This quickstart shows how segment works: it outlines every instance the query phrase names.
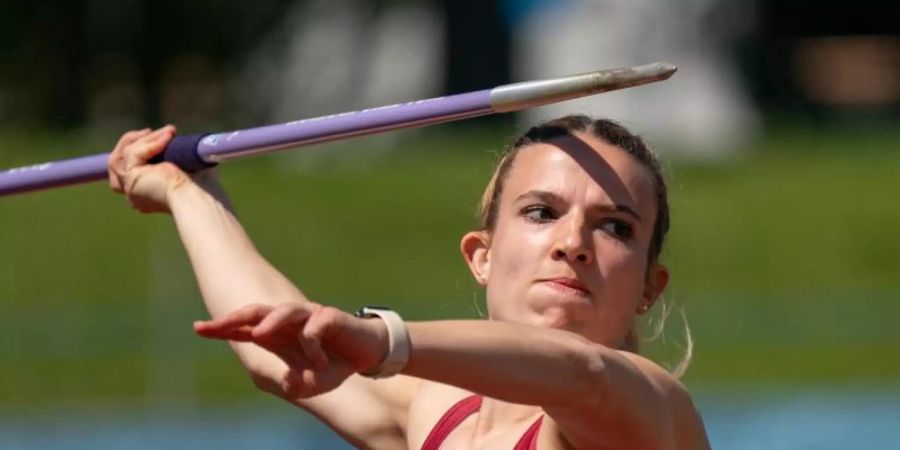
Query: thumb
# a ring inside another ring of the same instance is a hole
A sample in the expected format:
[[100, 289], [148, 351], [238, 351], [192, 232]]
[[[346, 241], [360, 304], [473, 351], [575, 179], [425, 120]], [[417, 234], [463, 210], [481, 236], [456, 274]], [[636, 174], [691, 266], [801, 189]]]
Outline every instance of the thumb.
[[341, 312], [333, 308], [327, 307], [322, 307], [315, 311], [301, 330], [298, 337], [301, 346], [307, 357], [311, 361], [319, 368], [325, 368], [328, 364], [328, 357], [322, 347], [322, 340], [335, 330], [335, 326]]

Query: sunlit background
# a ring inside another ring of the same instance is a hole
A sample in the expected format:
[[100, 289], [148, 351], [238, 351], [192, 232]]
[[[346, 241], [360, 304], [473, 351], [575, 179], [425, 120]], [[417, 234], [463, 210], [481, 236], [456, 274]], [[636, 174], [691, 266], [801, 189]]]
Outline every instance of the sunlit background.
[[[900, 2], [885, 0], [842, 2], [803, 0], [313, 0], [301, 1], [47, 0], [0, 2], [0, 169], [110, 150], [121, 132], [173, 122], [182, 132], [221, 131], [492, 87], [499, 84], [665, 60], [680, 66], [677, 74], [666, 82], [508, 115], [350, 140], [230, 163], [220, 170], [239, 214], [261, 252], [314, 299], [350, 310], [371, 303], [390, 305], [412, 320], [480, 316], [485, 298], [466, 272], [457, 239], [476, 224], [475, 207], [499, 151], [532, 123], [562, 114], [586, 113], [613, 118], [645, 136], [666, 162], [674, 223], [663, 258], [673, 273], [666, 321], [659, 307], [644, 330], [646, 352], [668, 368], [677, 363], [687, 345], [688, 326], [694, 343], [693, 364], [684, 379], [704, 417], [714, 449], [900, 449], [900, 203]], [[169, 216], [141, 216], [100, 183], [0, 199], [0, 449], [340, 449], [349, 447], [303, 412], [256, 391], [227, 346], [192, 336], [191, 321], [205, 316], [192, 274]]]

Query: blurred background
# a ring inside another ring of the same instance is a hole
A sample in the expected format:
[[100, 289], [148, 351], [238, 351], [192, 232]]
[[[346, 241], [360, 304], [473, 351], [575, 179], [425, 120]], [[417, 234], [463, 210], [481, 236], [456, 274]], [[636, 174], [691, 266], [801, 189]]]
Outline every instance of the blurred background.
[[[351, 310], [365, 304], [389, 304], [412, 320], [479, 316], [484, 298], [467, 273], [458, 251], [458, 237], [476, 225], [476, 204], [499, 152], [531, 123], [570, 112], [608, 116], [643, 134], [666, 162], [674, 223], [664, 258], [674, 277], [665, 299], [672, 312], [661, 335], [653, 339], [662, 310], [645, 325], [646, 351], [664, 366], [675, 365], [686, 348], [685, 322], [694, 341], [694, 362], [684, 379], [704, 417], [714, 449], [779, 449], [900, 448], [895, 424], [900, 423], [900, 207], [896, 199], [900, 163], [900, 2], [885, 0], [839, 2], [804, 0], [332, 0], [227, 2], [156, 0], [48, 0], [0, 2], [0, 168], [109, 151], [124, 130], [175, 123], [182, 132], [221, 131], [492, 87], [499, 84], [665, 60], [680, 66], [671, 81], [509, 115], [361, 138], [241, 161], [221, 168], [223, 179], [260, 251], [315, 299]], [[205, 316], [192, 274], [169, 216], [141, 216], [100, 183], [0, 199], [0, 449], [149, 449], [153, 448], [294, 449], [349, 448], [304, 413], [256, 391], [226, 345], [193, 337], [190, 321]]]

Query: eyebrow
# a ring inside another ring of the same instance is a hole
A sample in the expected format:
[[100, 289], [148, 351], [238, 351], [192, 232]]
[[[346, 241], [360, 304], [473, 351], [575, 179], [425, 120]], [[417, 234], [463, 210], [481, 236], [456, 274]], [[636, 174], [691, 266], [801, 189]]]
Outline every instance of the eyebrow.
[[[546, 203], [560, 203], [564, 201], [560, 196], [553, 192], [540, 190], [530, 190], [518, 196], [515, 200], [517, 202], [524, 199], [535, 198]], [[611, 204], [603, 204], [590, 208], [595, 210], [621, 212], [632, 216], [636, 221], [641, 222], [641, 217], [633, 208], [627, 205], [613, 203]]]

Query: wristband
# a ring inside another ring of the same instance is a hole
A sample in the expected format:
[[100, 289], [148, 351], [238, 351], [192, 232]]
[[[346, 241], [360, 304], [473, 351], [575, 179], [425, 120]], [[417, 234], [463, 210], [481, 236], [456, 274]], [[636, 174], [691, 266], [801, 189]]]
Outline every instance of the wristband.
[[377, 317], [384, 321], [387, 327], [389, 346], [387, 353], [378, 366], [368, 371], [359, 373], [360, 375], [375, 379], [391, 377], [401, 372], [408, 362], [410, 353], [410, 340], [404, 323], [399, 314], [385, 307], [373, 306], [368, 306], [362, 308], [355, 313], [356, 317], [365, 318]]

